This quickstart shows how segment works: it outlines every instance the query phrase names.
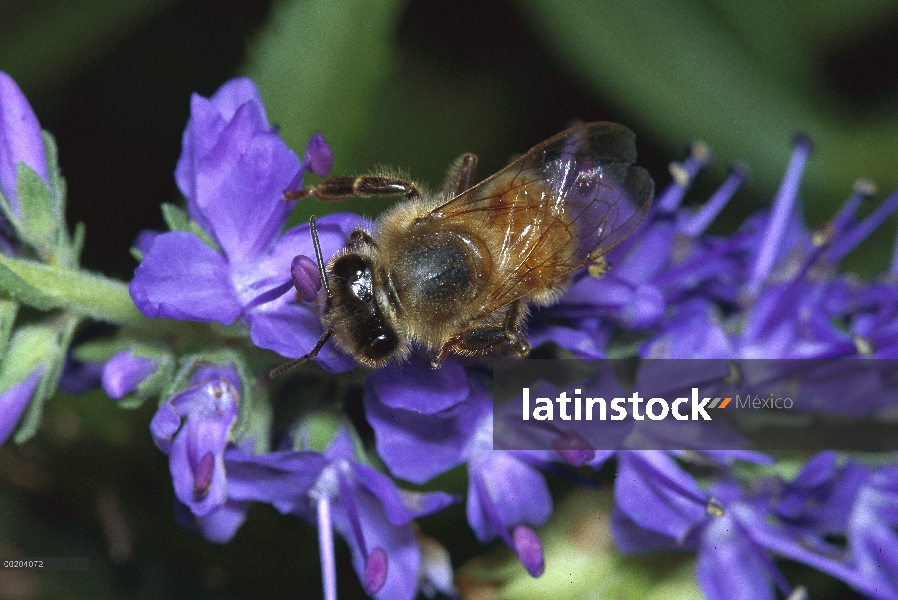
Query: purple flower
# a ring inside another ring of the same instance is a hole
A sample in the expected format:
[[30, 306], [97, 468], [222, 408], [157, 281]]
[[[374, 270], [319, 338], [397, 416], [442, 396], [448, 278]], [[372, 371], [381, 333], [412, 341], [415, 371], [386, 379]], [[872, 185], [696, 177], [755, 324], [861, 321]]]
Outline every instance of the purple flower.
[[209, 515], [223, 506], [227, 498], [227, 485], [224, 464], [224, 451], [237, 417], [240, 385], [237, 371], [231, 366], [222, 367], [210, 365], [195, 370], [191, 379], [191, 386], [177, 393], [162, 404], [151, 421], [150, 428], [156, 445], [169, 456], [171, 473], [177, 498], [195, 514], [201, 516]]
[[774, 599], [773, 582], [788, 596], [791, 590], [764, 547], [753, 540], [751, 531], [731, 510], [739, 498], [731, 486], [721, 486], [715, 496], [705, 491], [665, 453], [656, 451], [619, 452], [620, 463], [615, 486], [615, 506], [612, 524], [612, 530], [619, 548], [626, 552], [641, 552], [672, 548], [697, 549], [697, 576], [700, 587], [710, 600]]
[[74, 357], [71, 350], [67, 353], [59, 381], [59, 389], [68, 394], [79, 394], [99, 388], [101, 384], [102, 375], [105, 364], [101, 362], [94, 362], [82, 361]]
[[[531, 342], [535, 346], [544, 341], [552, 341], [569, 350], [579, 358], [599, 358], [618, 330], [628, 331], [651, 330], [664, 322], [671, 310], [698, 297], [730, 299], [734, 282], [738, 281], [744, 270], [738, 259], [718, 249], [726, 241], [705, 235], [705, 230], [747, 177], [742, 166], [734, 166], [728, 178], [701, 209], [681, 208], [680, 203], [698, 171], [709, 163], [710, 151], [702, 144], [695, 144], [685, 163], [670, 165], [675, 180], [655, 201], [645, 220], [635, 233], [609, 252], [605, 258], [610, 268], [596, 279], [587, 268], [575, 274], [573, 284], [558, 304], [535, 312]], [[558, 318], [571, 322], [570, 326], [558, 325]]]
[[354, 565], [367, 592], [379, 599], [412, 599], [416, 593], [421, 562], [420, 550], [412, 519], [443, 509], [454, 500], [450, 495], [439, 493], [414, 493], [401, 490], [385, 475], [355, 460], [351, 440], [344, 429], [334, 440], [324, 454], [308, 451], [280, 451], [253, 456], [233, 447], [225, 452], [228, 501], [216, 512], [197, 517], [197, 526], [216, 541], [227, 541], [243, 521], [248, 501], [268, 502], [281, 512], [295, 514], [318, 524], [326, 590], [335, 590], [333, 567], [333, 544], [329, 537], [332, 526], [346, 539], [352, 551]]
[[898, 598], [898, 467], [887, 466], [874, 473], [859, 491], [848, 520], [847, 533], [848, 544], [852, 550], [858, 575], [855, 586], [866, 591], [874, 598]]
[[23, 379], [4, 392], [0, 393], [0, 444], [4, 443], [12, 433], [21, 418], [40, 382], [45, 367], [42, 363]]
[[[864, 355], [862, 343], [871, 335], [877, 338], [873, 348], [890, 348], [894, 343], [894, 303], [898, 297], [886, 291], [860, 292], [866, 299], [859, 302], [857, 288], [844, 277], [834, 275], [837, 262], [883, 222], [898, 206], [898, 192], [890, 197], [862, 223], [854, 224], [854, 213], [862, 201], [873, 193], [869, 185], [858, 185], [853, 196], [827, 226], [812, 232], [804, 224], [798, 203], [798, 188], [803, 169], [811, 150], [809, 141], [799, 135], [794, 153], [772, 208], [752, 217], [732, 237], [715, 243], [707, 260], [719, 265], [729, 264], [733, 268], [720, 271], [735, 274], [704, 283], [715, 293], [705, 293], [669, 307], [668, 317], [641, 350], [641, 356], [680, 358], [822, 358]], [[852, 313], [860, 308], [876, 313], [877, 332], [871, 332], [869, 316], [855, 319]], [[843, 321], [851, 322], [859, 332], [853, 335], [835, 324]]]
[[136, 390], [141, 383], [156, 371], [159, 362], [153, 359], [135, 355], [128, 349], [115, 355], [103, 366], [102, 377], [102, 387], [110, 397], [117, 400]]
[[530, 463], [527, 452], [493, 451], [492, 408], [488, 393], [479, 376], [467, 372], [455, 361], [447, 361], [439, 372], [429, 371], [423, 360], [416, 358], [407, 364], [379, 369], [369, 377], [365, 398], [366, 413], [376, 435], [378, 453], [394, 475], [420, 484], [460, 464], [467, 464], [469, 479], [467, 502], [468, 520], [481, 542], [500, 537], [517, 553], [523, 564], [533, 576], [541, 575], [544, 568], [542, 547], [532, 527], [540, 525], [551, 515], [552, 503], [544, 478]]
[[39, 122], [21, 90], [9, 75], [0, 70], [0, 192], [6, 199], [14, 215], [21, 218], [21, 209], [18, 196], [18, 164], [22, 163], [33, 170], [49, 185], [50, 180], [43, 139]]
[[[183, 152], [176, 171], [177, 184], [187, 199], [188, 213], [207, 238], [188, 231], [172, 231], [144, 241], [145, 255], [131, 282], [130, 292], [137, 306], [146, 316], [217, 322], [229, 325], [239, 319], [247, 323], [254, 344], [293, 359], [309, 351], [323, 332], [316, 306], [297, 301], [291, 277], [290, 263], [296, 255], [314, 256], [309, 226], [300, 226], [280, 235], [290, 208], [281, 195], [291, 184], [300, 185], [304, 171], [329, 165], [329, 150], [321, 138], [314, 138], [302, 163], [269, 126], [258, 92], [250, 80], [243, 78], [227, 82], [212, 98], [192, 97], [191, 118], [183, 138]], [[328, 216], [318, 220], [318, 233], [324, 255], [331, 256], [341, 249], [348, 234], [364, 221], [358, 217], [346, 214]], [[315, 359], [330, 371], [343, 371], [356, 364], [329, 344]]]
[[[662, 452], [619, 452], [620, 465], [615, 486], [616, 505], [612, 526], [619, 547], [626, 552], [641, 552], [675, 548], [698, 550], [697, 579], [709, 599], [774, 598], [774, 586], [787, 596], [792, 590], [772, 560], [773, 554], [799, 561], [831, 575], [876, 598], [893, 598], [898, 592], [896, 538], [891, 528], [898, 517], [889, 507], [895, 502], [890, 486], [880, 487], [890, 468], [877, 473], [853, 463], [837, 464], [834, 453], [823, 453], [810, 460], [794, 480], [787, 482], [774, 478], [759, 479], [746, 489], [725, 476], [716, 479], [707, 492]], [[831, 541], [840, 536], [848, 539], [847, 547]]]

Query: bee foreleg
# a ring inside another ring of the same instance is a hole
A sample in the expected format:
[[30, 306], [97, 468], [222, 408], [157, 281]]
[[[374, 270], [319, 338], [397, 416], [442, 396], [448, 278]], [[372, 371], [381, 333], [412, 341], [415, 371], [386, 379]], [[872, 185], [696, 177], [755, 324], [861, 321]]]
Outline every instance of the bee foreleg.
[[506, 313], [504, 322], [502, 326], [482, 326], [474, 327], [457, 332], [445, 342], [439, 352], [431, 361], [431, 369], [439, 368], [450, 353], [454, 353], [464, 356], [480, 356], [488, 354], [508, 354], [523, 358], [530, 352], [531, 346], [523, 337], [520, 329], [525, 313], [522, 302], [518, 301], [510, 305]]
[[334, 201], [359, 196], [368, 196], [402, 194], [406, 199], [420, 198], [421, 193], [413, 183], [397, 178], [375, 175], [365, 175], [357, 177], [337, 177], [325, 179], [316, 186], [307, 189], [291, 190], [286, 190], [283, 195], [284, 199], [289, 201], [307, 197], [311, 197], [321, 201]]
[[444, 181], [442, 188], [445, 192], [457, 195], [473, 186], [474, 182], [474, 175], [477, 163], [477, 158], [474, 154], [466, 153], [459, 157], [450, 168]]
[[283, 364], [273, 369], [269, 373], [269, 379], [275, 379], [295, 368], [312, 358], [316, 357], [321, 349], [331, 336], [333, 331], [328, 328], [320, 338], [312, 350], [307, 354]]

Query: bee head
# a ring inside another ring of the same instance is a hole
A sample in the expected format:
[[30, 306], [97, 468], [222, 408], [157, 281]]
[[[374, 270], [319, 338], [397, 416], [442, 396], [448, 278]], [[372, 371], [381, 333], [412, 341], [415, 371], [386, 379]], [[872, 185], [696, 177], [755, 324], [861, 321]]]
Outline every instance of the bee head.
[[400, 345], [395, 332], [385, 319], [376, 302], [375, 281], [371, 259], [355, 253], [347, 253], [335, 259], [329, 269], [330, 280], [329, 293], [325, 301], [323, 319], [334, 332], [338, 344], [362, 362], [371, 366], [382, 366]]

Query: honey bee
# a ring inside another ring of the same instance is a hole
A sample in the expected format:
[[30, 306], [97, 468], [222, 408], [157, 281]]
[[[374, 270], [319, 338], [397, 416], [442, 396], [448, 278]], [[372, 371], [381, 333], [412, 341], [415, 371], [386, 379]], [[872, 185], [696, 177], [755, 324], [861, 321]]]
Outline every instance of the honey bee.
[[423, 347], [431, 355], [431, 368], [438, 368], [451, 353], [463, 356], [501, 355], [523, 357], [531, 350], [523, 332], [530, 305], [546, 306], [556, 302], [569, 284], [572, 272], [597, 260], [634, 231], [650, 208], [655, 184], [646, 170], [633, 164], [636, 158], [634, 133], [622, 125], [605, 122], [584, 123], [560, 133], [529, 150], [500, 171], [474, 186], [476, 156], [466, 153], [451, 166], [440, 194], [429, 194], [410, 181], [384, 174], [328, 178], [315, 187], [284, 192], [287, 200], [309, 197], [325, 202], [358, 196], [402, 194], [404, 199], [378, 218], [371, 233], [358, 229], [349, 236], [344, 249], [324, 265], [313, 216], [311, 229], [323, 291], [318, 296], [325, 333], [309, 353], [274, 371], [273, 376], [314, 356], [332, 336], [337, 346], [363, 364], [377, 368], [407, 358], [414, 346]]

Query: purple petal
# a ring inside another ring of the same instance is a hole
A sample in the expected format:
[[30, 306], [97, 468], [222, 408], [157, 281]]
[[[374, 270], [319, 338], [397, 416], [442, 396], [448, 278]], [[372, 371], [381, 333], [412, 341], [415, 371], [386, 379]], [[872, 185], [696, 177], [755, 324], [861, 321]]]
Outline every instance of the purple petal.
[[195, 236], [184, 232], [171, 232], [159, 236], [135, 272], [129, 291], [136, 305], [145, 316], [204, 321], [215, 321], [230, 325], [240, 314], [242, 309], [228, 278], [228, 267], [225, 259]]
[[28, 405], [44, 371], [44, 366], [40, 365], [26, 378], [8, 390], [0, 394], [0, 444], [5, 442], [15, 428]]
[[455, 502], [455, 498], [442, 492], [422, 493], [407, 492], [398, 489], [392, 479], [370, 467], [357, 463], [352, 467], [360, 483], [380, 500], [389, 521], [395, 525], [403, 525], [418, 517], [434, 513]]
[[204, 538], [210, 541], [221, 544], [229, 542], [246, 519], [248, 510], [248, 503], [229, 500], [217, 510], [204, 516], [193, 516], [195, 520], [195, 525]]
[[[386, 580], [375, 596], [378, 600], [413, 600], [417, 591], [420, 560], [420, 551], [412, 524], [397, 526], [390, 523], [385, 514], [382, 506], [375, 495], [361, 491], [355, 495], [354, 500], [359, 518], [361, 530], [367, 548], [382, 549], [388, 559], [388, 568], [386, 572]], [[339, 502], [333, 512], [334, 525], [347, 542], [351, 550], [354, 567], [361, 581], [365, 581], [366, 568], [369, 555], [362, 551], [354, 534], [344, 506]]]
[[228, 171], [223, 179], [199, 197], [198, 204], [209, 223], [216, 238], [231, 264], [250, 263], [270, 245], [283, 226], [290, 208], [282, 198], [283, 191], [288, 184], [291, 176], [299, 167], [299, 159], [276, 134], [266, 132], [256, 134]]
[[[479, 480], [480, 484], [472, 483], [471, 487], [481, 484], [486, 496], [469, 491], [467, 506], [468, 521], [480, 540], [484, 541], [501, 534], [497, 526], [507, 529], [519, 524], [539, 526], [551, 515], [552, 503], [545, 479], [538, 471], [509, 452], [493, 450], [483, 461], [469, 465], [470, 478]], [[500, 522], [495, 524], [490, 517], [491, 512]]]
[[201, 516], [209, 514], [222, 506], [227, 498], [227, 492], [223, 454], [229, 435], [236, 421], [238, 400], [233, 389], [225, 380], [218, 379], [187, 390], [169, 400], [173, 407], [185, 418], [182, 426], [171, 443], [170, 466], [176, 495], [180, 501], [189, 507], [194, 514]]
[[709, 600], [773, 600], [775, 596], [768, 570], [769, 559], [760, 554], [761, 550], [743, 535], [740, 529], [731, 517], [726, 515], [712, 519], [706, 528], [699, 549], [697, 563], [697, 579], [702, 590]]
[[618, 453], [619, 464], [617, 477], [615, 481], [615, 498], [617, 506], [626, 513], [640, 526], [682, 541], [694, 526], [706, 518], [707, 495], [689, 475], [664, 453], [659, 451], [630, 451]]
[[535, 348], [546, 342], [553, 342], [572, 353], [576, 357], [582, 359], [593, 359], [606, 358], [603, 349], [610, 329], [602, 328], [598, 320], [593, 319], [588, 321], [584, 320], [579, 323], [577, 328], [568, 327], [557, 325], [541, 326], [535, 322], [533, 329], [527, 336], [530, 343]]
[[217, 109], [224, 120], [229, 121], [234, 118], [235, 113], [245, 105], [250, 104], [254, 109], [253, 120], [258, 130], [270, 130], [270, 126], [266, 116], [262, 100], [255, 83], [249, 77], [238, 77], [228, 81], [219, 88], [209, 100]]
[[222, 364], [200, 363], [195, 366], [191, 374], [190, 381], [192, 385], [198, 385], [218, 379], [225, 381], [235, 390], [239, 390], [241, 386], [240, 376], [236, 368], [233, 364]]
[[646, 328], [654, 325], [664, 316], [665, 302], [662, 292], [655, 286], [648, 284], [638, 285], [621, 314], [622, 319], [628, 327], [636, 329]]
[[93, 390], [100, 387], [103, 370], [105, 366], [105, 363], [85, 362], [74, 358], [70, 349], [67, 354], [61, 375], [59, 381], [59, 389], [68, 394], [79, 394]]
[[20, 207], [17, 192], [17, 163], [22, 162], [36, 172], [49, 185], [49, 176], [40, 125], [23, 92], [9, 75], [0, 70], [0, 191], [6, 198], [15, 214], [20, 216]]
[[675, 224], [669, 220], [658, 220], [640, 230], [638, 241], [629, 251], [623, 260], [618, 260], [613, 255], [608, 258], [611, 265], [611, 272], [616, 277], [635, 285], [643, 284], [650, 281], [666, 268], [669, 262], [676, 232]]
[[[258, 346], [272, 350], [288, 358], [296, 358], [309, 352], [323, 333], [318, 308], [297, 302], [292, 298], [292, 294], [286, 294], [276, 299], [254, 307], [249, 313], [250, 329], [253, 342]], [[290, 278], [290, 267], [293, 257], [300, 253], [311, 257], [314, 253], [309, 226], [303, 225], [286, 232], [273, 248], [243, 273], [232, 273], [232, 280], [245, 306], [265, 291], [279, 285]], [[365, 223], [359, 216], [344, 213], [325, 216], [316, 222], [323, 254], [327, 258], [341, 250], [349, 233]], [[321, 350], [315, 360], [329, 372], [343, 372], [358, 365], [353, 359], [337, 349], [333, 343], [327, 343]]]
[[133, 247], [140, 251], [145, 255], [149, 252], [152, 245], [156, 238], [160, 236], [162, 232], [150, 229], [144, 229], [139, 232], [133, 243]]
[[611, 529], [617, 548], [624, 553], [638, 554], [673, 549], [681, 547], [675, 539], [661, 533], [643, 528], [617, 506], [612, 511]]
[[[469, 443], [478, 430], [479, 423], [491, 417], [492, 406], [482, 385], [477, 388], [477, 393], [471, 395], [470, 402], [447, 414], [425, 414], [417, 411], [389, 408], [376, 397], [372, 386], [368, 385], [365, 390], [364, 401], [366, 416], [375, 432], [378, 453], [394, 475], [416, 483], [423, 483], [465, 461]], [[492, 436], [486, 435], [487, 440], [491, 446]]]
[[447, 360], [439, 370], [430, 369], [429, 362], [416, 356], [408, 362], [397, 365], [389, 365], [375, 371], [369, 376], [367, 385], [380, 402], [391, 408], [415, 411], [427, 414], [433, 414], [447, 410], [468, 399], [472, 392], [463, 367], [453, 360]]
[[199, 460], [194, 469], [194, 498], [201, 498], [208, 494], [212, 479], [216, 466], [215, 456], [211, 452], [207, 452]]
[[[287, 358], [297, 358], [311, 351], [324, 331], [317, 313], [310, 312], [307, 307], [294, 307], [278, 310], [257, 310], [249, 314], [251, 339], [256, 346], [272, 350]], [[330, 342], [325, 344], [314, 359], [325, 370], [332, 373], [341, 373], [357, 367], [358, 363], [352, 358], [338, 349]]]
[[632, 283], [618, 276], [616, 272], [611, 272], [600, 280], [589, 277], [584, 277], [575, 283], [562, 298], [559, 304], [544, 310], [548, 313], [574, 318], [595, 318], [598, 314], [607, 313], [616, 314], [631, 298], [634, 287]]
[[225, 462], [228, 478], [228, 497], [233, 500], [251, 500], [269, 503], [282, 512], [297, 512], [300, 505], [308, 502], [304, 497], [317, 480], [329, 461], [321, 453], [305, 451], [282, 451], [253, 456], [232, 448], [225, 451]]
[[[197, 222], [208, 232], [212, 231], [210, 224], [200, 207], [211, 195], [214, 199], [215, 191], [258, 131], [270, 131], [261, 100], [253, 82], [245, 78], [239, 78], [225, 83], [214, 96], [208, 99], [195, 94], [191, 99], [191, 116], [182, 139], [182, 154], [178, 162], [175, 175], [179, 188], [188, 200], [188, 211], [192, 219]], [[243, 108], [239, 118], [236, 114]]]
[[171, 442], [181, 425], [181, 417], [175, 409], [169, 402], [165, 402], [158, 408], [151, 421], [150, 426], [151, 434], [157, 446], [164, 453], [169, 454], [171, 449]]
[[722, 327], [713, 305], [705, 299], [695, 299], [674, 307], [674, 313], [664, 323], [660, 332], [640, 350], [640, 356], [647, 358], [728, 358], [735, 356], [735, 352], [728, 337]]
[[784, 235], [787, 227], [797, 211], [793, 210], [797, 201], [799, 184], [808, 158], [811, 152], [811, 143], [807, 137], [801, 136], [796, 138], [794, 151], [775, 199], [766, 231], [762, 239], [762, 244], [756, 256], [746, 290], [751, 297], [756, 296], [773, 267], [780, 252], [787, 240]]
[[102, 377], [102, 385], [107, 394], [114, 399], [119, 399], [135, 390], [146, 378], [153, 374], [158, 364], [156, 360], [133, 355], [129, 349], [116, 355], [104, 365]]
[[594, 460], [596, 456], [595, 451], [589, 447], [589, 443], [578, 433], [574, 431], [565, 431], [553, 441], [553, 448], [561, 457], [564, 461], [573, 466], [579, 467]]

